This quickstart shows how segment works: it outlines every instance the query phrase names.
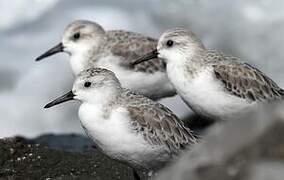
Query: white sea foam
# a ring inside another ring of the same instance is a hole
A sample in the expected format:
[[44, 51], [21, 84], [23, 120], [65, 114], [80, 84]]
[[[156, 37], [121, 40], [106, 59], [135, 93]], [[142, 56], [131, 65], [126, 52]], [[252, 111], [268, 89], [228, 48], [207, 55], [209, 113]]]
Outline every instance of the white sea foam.
[[50, 9], [55, 6], [58, 0], [16, 0], [10, 1], [8, 2], [4, 0], [0, 0], [0, 15], [1, 19], [0, 24], [0, 30], [3, 29], [8, 29], [19, 24], [26, 23], [36, 19], [37, 18], [41, 15], [46, 12]]

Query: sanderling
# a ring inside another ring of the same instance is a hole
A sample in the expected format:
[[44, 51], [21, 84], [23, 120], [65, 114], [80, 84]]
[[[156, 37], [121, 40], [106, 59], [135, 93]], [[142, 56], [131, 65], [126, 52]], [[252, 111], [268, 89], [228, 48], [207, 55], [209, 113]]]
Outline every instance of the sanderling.
[[82, 20], [77, 20], [68, 25], [65, 29], [61, 43], [60, 43], [35, 59], [38, 61], [44, 58], [59, 52], [66, 52], [71, 56], [70, 61], [72, 69], [75, 75], [79, 73], [83, 70], [92, 67], [99, 67], [108, 69], [114, 72], [120, 81], [123, 87], [127, 88], [135, 92], [138, 92], [152, 99], [156, 100], [165, 97], [172, 96], [177, 93], [167, 78], [165, 70], [165, 64], [159, 59], [147, 62], [137, 65], [132, 66], [131, 61], [132, 61], [145, 53], [156, 48], [157, 44], [157, 40], [137, 33], [120, 30], [105, 31], [100, 25], [94, 22]]
[[156, 171], [162, 167], [176, 156], [182, 150], [187, 148], [189, 144], [194, 144], [196, 140], [191, 131], [183, 125], [183, 122], [178, 119], [168, 108], [142, 95], [137, 94], [127, 89], [123, 88], [113, 72], [105, 69], [97, 68], [91, 68], [80, 72], [74, 83], [72, 91], [58, 98], [45, 106], [46, 109], [63, 102], [74, 99], [82, 101], [82, 104], [79, 109], [79, 116], [82, 126], [88, 135], [104, 153], [112, 158], [128, 164], [134, 168], [140, 170]]
[[220, 52], [212, 50], [207, 50], [202, 43], [190, 30], [182, 29], [175, 29], [165, 32], [160, 38], [158, 44], [157, 49], [145, 55], [133, 62], [135, 64], [154, 58], [158, 57], [164, 60], [167, 64], [167, 73], [168, 77], [177, 90], [178, 93], [187, 104], [198, 114], [204, 116], [217, 120], [233, 119], [242, 112], [247, 112], [250, 106], [257, 104], [259, 102], [267, 102], [273, 100], [281, 99], [284, 95], [284, 90], [280, 88], [277, 84], [258, 69], [246, 63], [241, 62], [239, 58], [228, 56]]

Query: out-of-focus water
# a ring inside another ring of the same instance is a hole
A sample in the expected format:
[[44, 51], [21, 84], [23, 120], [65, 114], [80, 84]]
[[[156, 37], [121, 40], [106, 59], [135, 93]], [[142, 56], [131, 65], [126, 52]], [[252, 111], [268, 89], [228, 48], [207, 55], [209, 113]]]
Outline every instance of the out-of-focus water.
[[[71, 21], [77, 19], [87, 19], [96, 21], [108, 29], [125, 29], [143, 33], [157, 38], [165, 29], [177, 27], [189, 27], [201, 37], [207, 47], [218, 49], [233, 55], [239, 56], [255, 65], [271, 77], [280, 85], [284, 87], [283, 77], [284, 73], [284, 53], [282, 49], [284, 42], [284, 0], [237, 0], [233, 1], [221, 0], [217, 1], [207, 0], [119, 0], [87, 0], [83, 1], [69, 0], [16, 0], [12, 1], [0, 0], [0, 101], [0, 111], [1, 117], [0, 136], [10, 136], [19, 134], [31, 137], [47, 132], [61, 133], [66, 132], [82, 132], [77, 116], [78, 103], [70, 103], [47, 110], [43, 109], [43, 105], [49, 101], [67, 91], [71, 88], [73, 78], [68, 61], [68, 56], [63, 54], [53, 56], [38, 63], [34, 62], [35, 58], [49, 48], [59, 42], [64, 28]], [[181, 104], [180, 100], [171, 98], [162, 101], [181, 116], [188, 112], [188, 108]]]

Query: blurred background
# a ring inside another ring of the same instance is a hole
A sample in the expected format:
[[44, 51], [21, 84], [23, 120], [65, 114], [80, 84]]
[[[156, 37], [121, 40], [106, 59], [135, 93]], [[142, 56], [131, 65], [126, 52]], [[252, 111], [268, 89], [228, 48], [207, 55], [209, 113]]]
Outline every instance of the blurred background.
[[[33, 60], [61, 40], [61, 36], [66, 25], [70, 22], [77, 19], [86, 19], [98, 22], [106, 29], [123, 29], [142, 33], [157, 38], [164, 31], [169, 28], [180, 27], [187, 27], [192, 29], [203, 41], [208, 48], [218, 49], [228, 54], [238, 56], [259, 68], [277, 82], [280, 86], [284, 87], [284, 53], [283, 49], [284, 39], [284, 0], [220, 0], [216, 1], [208, 0], [107, 0], [86, 0], [82, 1], [70, 0], [0, 0], [0, 112], [1, 116], [0, 137], [19, 135], [33, 137], [45, 133], [83, 133], [78, 120], [77, 113], [78, 103], [72, 102], [46, 110], [42, 108], [46, 103], [69, 90], [72, 86], [73, 78], [69, 64], [67, 55], [61, 53], [37, 63]], [[180, 99], [176, 97], [161, 101], [181, 117], [185, 116], [190, 110], [182, 104]]]

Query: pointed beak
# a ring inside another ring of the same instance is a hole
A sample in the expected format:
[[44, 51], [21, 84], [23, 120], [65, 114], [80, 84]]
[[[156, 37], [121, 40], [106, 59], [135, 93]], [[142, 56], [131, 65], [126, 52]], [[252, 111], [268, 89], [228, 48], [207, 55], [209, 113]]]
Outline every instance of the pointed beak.
[[68, 101], [73, 100], [75, 96], [72, 91], [69, 91], [69, 92], [61, 96], [49, 103], [44, 106], [44, 108], [49, 108], [54, 106]]
[[155, 50], [149, 53], [148, 53], [145, 55], [139, 58], [133, 62], [132, 61], [132, 65], [136, 65], [145, 61], [152, 60], [150, 59], [158, 58], [158, 54], [159, 54], [156, 48]]
[[39, 61], [54, 54], [61, 52], [63, 52], [64, 48], [63, 44], [61, 43], [58, 44], [46, 52], [40, 56], [36, 58], [36, 61]]

